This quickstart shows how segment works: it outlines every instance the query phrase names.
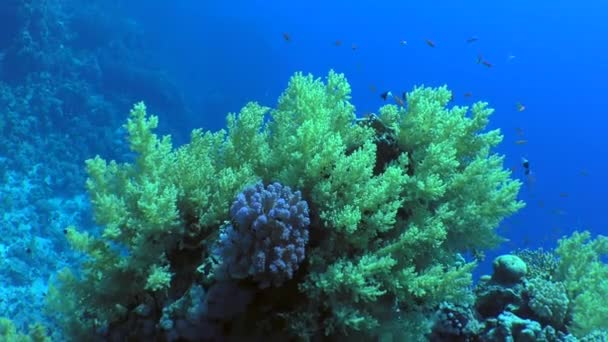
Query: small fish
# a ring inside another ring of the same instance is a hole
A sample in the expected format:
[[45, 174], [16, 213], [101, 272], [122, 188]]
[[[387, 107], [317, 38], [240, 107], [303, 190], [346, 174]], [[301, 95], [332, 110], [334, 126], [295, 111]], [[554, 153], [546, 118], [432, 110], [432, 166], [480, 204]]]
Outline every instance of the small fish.
[[588, 170], [583, 170], [585, 169], [581, 170], [579, 174], [580, 174], [580, 176], [586, 177], [590, 174], [586, 171]]
[[559, 195], [559, 197], [564, 198], [570, 197], [568, 196], [570, 195], [566, 192], [560, 192]]
[[403, 101], [407, 101], [407, 92], [405, 91], [403, 92], [401, 97]]
[[373, 93], [375, 93], [377, 90], [376, 86], [372, 84], [369, 86], [369, 90]]
[[523, 145], [527, 144], [528, 140], [524, 139], [518, 139], [520, 140], [516, 140], [515, 143], [517, 145]]
[[517, 136], [522, 137], [524, 136], [524, 132], [522, 128], [518, 127], [517, 128], [516, 126], [515, 131], [517, 135]]
[[401, 46], [406, 46], [407, 45], [407, 41], [405, 40], [401, 40], [400, 43]]
[[429, 39], [426, 39], [425, 41], [428, 46], [432, 48], [435, 48], [436, 46], [436, 44], [434, 43], [435, 42]]
[[405, 106], [405, 102], [399, 97], [397, 96], [393, 96], [393, 98], [395, 102], [398, 106], [404, 107]]
[[489, 68], [491, 68], [493, 65], [491, 63], [484, 59], [483, 55], [482, 54], [478, 54], [477, 60], [477, 64], [480, 64], [485, 66]]
[[357, 45], [353, 43], [351, 46], [351, 48], [354, 52], [355, 51], [358, 49], [358, 45]]
[[515, 55], [510, 54], [509, 56], [508, 54], [507, 61], [509, 62], [513, 61], [516, 57]]
[[539, 200], [538, 203], [538, 205], [540, 208], [544, 208], [545, 204], [543, 200]]
[[526, 110], [525, 104], [524, 106], [522, 103], [518, 102], [517, 101], [516, 106], [518, 112], [522, 112]]
[[465, 92], [464, 95], [465, 98], [471, 97], [473, 94], [470, 92]]
[[334, 44], [337, 48], [338, 47], [342, 45], [342, 44], [341, 40], [336, 40]]
[[527, 159], [522, 157], [522, 167], [523, 167], [525, 171], [524, 170], [525, 175], [529, 175], [531, 171], [530, 168], [530, 163]]
[[478, 37], [474, 36], [470, 37], [465, 41], [470, 44], [471, 43], [477, 42], [478, 41]]
[[291, 35], [289, 33], [285, 32], [284, 31], [282, 35], [283, 37], [283, 38], [286, 42], [290, 42], [291, 40]]
[[382, 93], [381, 92], [380, 96], [385, 102], [388, 98], [393, 96], [391, 91], [386, 91]]

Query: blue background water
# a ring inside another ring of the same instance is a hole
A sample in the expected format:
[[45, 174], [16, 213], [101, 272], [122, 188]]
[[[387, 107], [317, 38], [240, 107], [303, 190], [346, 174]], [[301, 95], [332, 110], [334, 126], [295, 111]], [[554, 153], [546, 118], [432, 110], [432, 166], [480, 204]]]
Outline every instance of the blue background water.
[[[44, 98], [58, 99], [62, 104], [62, 119], [48, 113], [56, 134], [84, 140], [83, 146], [71, 146], [85, 152], [53, 153], [39, 149], [38, 153], [55, 156], [56, 169], [36, 161], [36, 150], [24, 162], [11, 164], [11, 150], [2, 151], [2, 171], [4, 175], [1, 254], [9, 267], [0, 272], [4, 285], [0, 313], [24, 323], [37, 314], [24, 314], [40, 307], [48, 279], [58, 268], [72, 263], [61, 231], [66, 224], [92, 226], [81, 177], [52, 180], [53, 170], [82, 169], [82, 160], [99, 152], [110, 158], [122, 158], [120, 126], [133, 102], [145, 100], [162, 121], [161, 133], [173, 133], [176, 143], [186, 142], [191, 129], [199, 127], [215, 130], [223, 127], [226, 113], [238, 111], [250, 99], [272, 107], [292, 74], [298, 71], [324, 76], [330, 68], [346, 74], [353, 90], [353, 101], [360, 116], [375, 110], [384, 103], [379, 93], [390, 90], [397, 95], [417, 85], [448, 85], [455, 93], [454, 105], [466, 105], [478, 100], [488, 101], [495, 110], [490, 127], [502, 129], [505, 137], [497, 152], [506, 154], [506, 165], [525, 183], [520, 196], [528, 206], [502, 224], [501, 231], [510, 241], [488, 256], [523, 247], [553, 247], [557, 238], [578, 228], [606, 234], [605, 197], [608, 168], [605, 137], [608, 68], [605, 38], [608, 34], [607, 5], [599, 0], [575, 3], [570, 1], [510, 1], [506, 2], [478, 1], [359, 1], [247, 1], [217, 2], [213, 1], [136, 1], [105, 6], [93, 19], [87, 17], [95, 3], [75, 1], [48, 1], [55, 6], [48, 16], [82, 12], [83, 21], [70, 27], [81, 38], [69, 41], [76, 46], [64, 57], [73, 64], [76, 56], [84, 60], [93, 55], [101, 74], [79, 74], [93, 98], [111, 109], [104, 116], [90, 109], [103, 106], [88, 103], [68, 112], [62, 92]], [[65, 65], [60, 62], [21, 62], [0, 72], [0, 84], [28, 87], [35, 83], [29, 75], [40, 69], [55, 79]], [[5, 34], [0, 35], [0, 54], [4, 55], [3, 65], [10, 65], [11, 43], [20, 31], [11, 29], [11, 2], [6, 2], [0, 11]], [[103, 146], [90, 145], [85, 138], [92, 131], [101, 131], [110, 143]], [[59, 57], [64, 46], [49, 41], [45, 48]], [[532, 176], [527, 178], [520, 164], [523, 156], [530, 161]], [[492, 64], [491, 69], [476, 63], [479, 53]], [[68, 124], [72, 112], [79, 112], [78, 124]], [[31, 109], [30, 116], [48, 115], [44, 111]], [[138, 37], [135, 43], [124, 43], [131, 34]], [[517, 102], [526, 106], [525, 111], [517, 111]], [[28, 245], [37, 244], [37, 253], [30, 251]], [[121, 36], [123, 46], [112, 43]], [[424, 41], [428, 39], [437, 45], [433, 48]], [[468, 43], [470, 37], [477, 37], [479, 41]], [[28, 112], [14, 110], [25, 118]], [[56, 27], [62, 27], [60, 20], [54, 20]], [[51, 199], [40, 201], [43, 195]]]
[[[455, 104], [468, 104], [478, 100], [488, 101], [496, 110], [490, 126], [501, 128], [505, 138], [498, 151], [507, 156], [506, 163], [525, 184], [521, 196], [529, 205], [504, 225], [505, 233], [516, 245], [552, 245], [557, 237], [574, 229], [588, 229], [596, 233], [606, 229], [604, 194], [608, 186], [605, 175], [608, 167], [604, 141], [608, 64], [603, 62], [608, 48], [603, 42], [608, 31], [608, 23], [603, 15], [608, 7], [597, 0], [574, 5], [571, 1], [536, 2], [516, 1], [503, 2], [461, 1], [386, 1], [379, 3], [343, 1], [239, 2], [217, 5], [182, 2], [138, 12], [138, 19], [149, 30], [163, 65], [171, 69], [196, 112], [184, 126], [223, 127], [224, 113], [238, 110], [245, 101], [253, 99], [272, 106], [293, 71], [303, 71], [322, 76], [330, 67], [346, 74], [353, 88], [353, 101], [360, 114], [375, 111], [383, 102], [378, 94], [389, 89], [396, 94], [418, 85], [448, 85], [455, 93]], [[530, 160], [532, 177], [525, 177], [521, 164], [522, 156]], [[493, 65], [490, 69], [475, 62], [480, 53]], [[425, 42], [428, 38], [437, 44], [431, 49]], [[517, 102], [527, 107], [522, 113], [517, 110]], [[466, 43], [469, 37], [478, 37], [478, 42]], [[289, 43], [282, 38], [283, 32], [291, 36]], [[516, 140], [527, 140], [527, 144], [517, 145]]]

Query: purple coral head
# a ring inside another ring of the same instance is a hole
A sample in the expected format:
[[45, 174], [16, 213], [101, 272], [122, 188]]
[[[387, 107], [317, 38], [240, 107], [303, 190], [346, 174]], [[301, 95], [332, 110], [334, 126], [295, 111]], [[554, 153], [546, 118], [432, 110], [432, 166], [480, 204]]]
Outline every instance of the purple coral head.
[[288, 187], [275, 182], [265, 187], [259, 182], [254, 185], [246, 187], [242, 192], [238, 194], [230, 209], [231, 223], [223, 228], [215, 249], [215, 254], [220, 257], [221, 262], [217, 270], [217, 276], [225, 278], [238, 279], [251, 277], [263, 288], [270, 286], [280, 286], [285, 281], [291, 279], [305, 257], [305, 249], [308, 239], [310, 221], [308, 204], [302, 197], [300, 191], [293, 191]]

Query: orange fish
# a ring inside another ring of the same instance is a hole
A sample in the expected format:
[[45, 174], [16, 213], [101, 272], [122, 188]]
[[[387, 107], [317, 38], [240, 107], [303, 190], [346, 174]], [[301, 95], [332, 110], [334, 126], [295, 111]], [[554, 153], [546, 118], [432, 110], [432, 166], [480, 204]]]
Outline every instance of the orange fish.
[[425, 41], [428, 46], [434, 48], [436, 45], [432, 40], [428, 39], [425, 40]]
[[283, 39], [287, 42], [290, 42], [291, 41], [291, 37], [289, 33], [285, 32], [283, 32], [282, 37], [283, 35]]
[[516, 107], [518, 112], [522, 112], [526, 110], [526, 108], [522, 103], [518, 102], [517, 104], [516, 102]]
[[528, 140], [524, 139], [519, 139], [521, 140], [516, 140], [515, 143], [517, 145], [522, 145], [527, 144]]

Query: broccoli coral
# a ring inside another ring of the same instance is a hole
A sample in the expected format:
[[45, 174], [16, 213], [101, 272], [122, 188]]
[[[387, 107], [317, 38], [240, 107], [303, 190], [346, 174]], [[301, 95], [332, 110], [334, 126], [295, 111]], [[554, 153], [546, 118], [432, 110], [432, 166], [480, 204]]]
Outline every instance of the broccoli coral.
[[243, 190], [237, 197], [230, 210], [231, 217], [233, 223], [225, 226], [220, 234], [215, 253], [222, 259], [216, 273], [218, 277], [241, 279], [252, 275], [262, 289], [269, 286], [280, 286], [284, 281], [292, 278], [300, 263], [304, 260], [310, 222], [307, 202], [301, 199], [301, 195], [299, 191], [292, 192], [289, 187], [285, 187], [278, 183], [274, 183], [265, 188], [260, 182]]

